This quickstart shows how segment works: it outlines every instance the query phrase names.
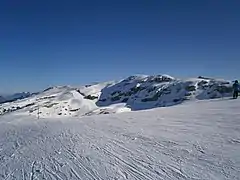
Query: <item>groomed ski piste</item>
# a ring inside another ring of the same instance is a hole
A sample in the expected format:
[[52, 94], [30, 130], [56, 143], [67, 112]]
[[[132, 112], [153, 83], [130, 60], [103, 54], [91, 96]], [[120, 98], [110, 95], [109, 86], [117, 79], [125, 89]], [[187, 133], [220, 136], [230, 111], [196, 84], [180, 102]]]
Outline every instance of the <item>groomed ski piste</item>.
[[11, 113], [0, 117], [0, 179], [5, 180], [41, 180], [45, 179], [52, 180], [122, 180], [126, 179], [151, 180], [177, 180], [181, 179], [202, 180], [236, 180], [240, 178], [240, 101], [229, 98], [221, 98], [223, 99], [190, 101], [174, 106], [157, 108], [140, 111], [127, 112], [119, 114], [95, 115], [88, 117], [70, 117], [37, 119], [37, 117]]

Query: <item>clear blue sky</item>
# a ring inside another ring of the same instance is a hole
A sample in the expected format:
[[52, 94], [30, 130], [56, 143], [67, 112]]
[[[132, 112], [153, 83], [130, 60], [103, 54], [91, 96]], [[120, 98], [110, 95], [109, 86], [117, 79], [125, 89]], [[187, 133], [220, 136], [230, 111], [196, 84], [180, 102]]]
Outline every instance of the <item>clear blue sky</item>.
[[39, 90], [51, 85], [83, 84], [98, 81], [117, 79], [134, 74], [167, 74], [178, 77], [195, 77], [199, 75], [211, 76], [230, 79], [239, 78], [240, 60], [240, 0], [234, 0], [125, 0], [60, 0], [56, 1], [50, 0], [0, 0], [0, 7], [0, 92], [32, 91]]

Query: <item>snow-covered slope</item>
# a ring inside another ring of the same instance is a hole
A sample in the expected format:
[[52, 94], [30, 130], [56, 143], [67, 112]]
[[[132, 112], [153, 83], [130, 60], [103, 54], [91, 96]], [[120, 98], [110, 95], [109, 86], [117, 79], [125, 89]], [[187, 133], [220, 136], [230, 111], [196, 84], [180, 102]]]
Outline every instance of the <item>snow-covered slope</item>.
[[203, 100], [204, 99], [208, 99], [219, 98], [223, 97], [230, 96], [232, 92], [232, 88], [230, 82], [222, 80], [206, 79], [195, 78], [184, 80], [179, 80], [167, 75], [159, 75], [155, 76], [132, 76], [118, 83], [103, 89], [100, 99], [97, 103], [97, 105], [102, 106], [106, 106], [117, 103], [124, 102], [133, 110], [149, 109], [156, 107], [162, 107], [174, 105], [181, 103], [186, 100], [195, 99]]
[[[240, 180], [240, 100], [225, 99], [190, 102], [181, 105], [138, 112], [79, 118], [47, 119], [37, 119], [31, 116], [18, 116], [11, 114], [0, 116], [0, 179], [5, 180], [23, 179], [36, 180], [105, 180], [109, 179], [118, 180]], [[52, 89], [52, 93], [58, 94], [59, 89]]]
[[200, 78], [184, 79], [176, 79], [167, 75], [157, 75], [153, 76], [141, 75], [136, 76], [131, 76], [125, 79], [118, 81], [107, 82], [77, 87], [63, 86], [55, 87], [51, 87], [43, 91], [24, 99], [17, 100], [17, 101], [0, 104], [0, 114], [5, 114], [11, 112], [17, 112], [19, 114], [39, 116], [39, 114], [42, 118], [51, 117], [96, 115], [99, 114], [109, 114], [130, 111], [149, 109], [153, 108], [170, 106], [179, 104], [188, 100], [199, 100], [219, 98], [231, 96], [232, 92], [231, 82], [201, 77]]
[[6, 103], [2, 105], [2, 109], [7, 112], [10, 111], [18, 110], [18, 114], [27, 115], [33, 115], [38, 116], [38, 113], [42, 117], [49, 117], [66, 116], [70, 116], [81, 115], [86, 113], [92, 110], [97, 108], [94, 101], [87, 99], [74, 88], [66, 86], [61, 87], [55, 87], [49, 88], [40, 93], [39, 94], [26, 99], [16, 101], [12, 103]]

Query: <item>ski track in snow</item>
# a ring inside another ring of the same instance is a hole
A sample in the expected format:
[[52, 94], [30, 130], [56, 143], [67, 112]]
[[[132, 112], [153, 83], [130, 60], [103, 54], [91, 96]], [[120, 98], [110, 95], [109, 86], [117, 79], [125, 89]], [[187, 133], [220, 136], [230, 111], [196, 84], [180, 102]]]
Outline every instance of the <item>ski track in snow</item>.
[[83, 180], [88, 179], [99, 180], [112, 179], [116, 180], [131, 179], [147, 180], [162, 179], [172, 180], [176, 179], [189, 179], [193, 180], [208, 179], [212, 179], [216, 180], [223, 179], [240, 179], [240, 121], [239, 100], [233, 101], [224, 101], [201, 101], [194, 103], [188, 103], [173, 107], [154, 109], [146, 111], [82, 118], [35, 120], [28, 117], [6, 116], [0, 118], [0, 179], [7, 180], [17, 179], [30, 180], [41, 180], [45, 179], [62, 180]]

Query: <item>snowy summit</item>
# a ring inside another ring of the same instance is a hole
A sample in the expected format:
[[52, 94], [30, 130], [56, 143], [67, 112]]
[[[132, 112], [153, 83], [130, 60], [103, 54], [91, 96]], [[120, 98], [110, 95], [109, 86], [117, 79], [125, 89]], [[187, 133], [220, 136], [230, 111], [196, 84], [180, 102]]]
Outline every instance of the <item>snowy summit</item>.
[[59, 86], [47, 88], [43, 91], [34, 94], [26, 93], [18, 98], [16, 95], [10, 100], [0, 105], [0, 114], [4, 115], [5, 114], [11, 113], [44, 118], [54, 118], [66, 116], [75, 117], [94, 115], [101, 114], [117, 113], [121, 112], [142, 110], [176, 105], [188, 101], [205, 100], [232, 96], [232, 82], [227, 81], [201, 77], [181, 80], [167, 75], [135, 75], [119, 81], [113, 81], [77, 87], [65, 86]]

